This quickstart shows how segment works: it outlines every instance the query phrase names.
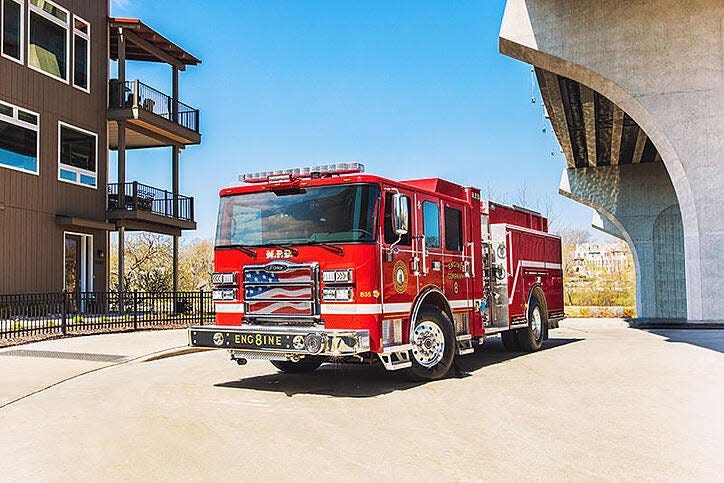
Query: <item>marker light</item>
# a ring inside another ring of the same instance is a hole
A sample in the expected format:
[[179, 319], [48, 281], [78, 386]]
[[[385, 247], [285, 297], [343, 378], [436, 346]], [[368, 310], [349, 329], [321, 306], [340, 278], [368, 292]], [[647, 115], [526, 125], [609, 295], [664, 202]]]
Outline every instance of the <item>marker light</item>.
[[338, 175], [364, 172], [364, 165], [354, 162], [345, 162], [326, 165], [319, 165], [281, 170], [241, 174], [238, 180], [248, 183], [276, 182], [294, 179], [314, 177], [312, 175]]

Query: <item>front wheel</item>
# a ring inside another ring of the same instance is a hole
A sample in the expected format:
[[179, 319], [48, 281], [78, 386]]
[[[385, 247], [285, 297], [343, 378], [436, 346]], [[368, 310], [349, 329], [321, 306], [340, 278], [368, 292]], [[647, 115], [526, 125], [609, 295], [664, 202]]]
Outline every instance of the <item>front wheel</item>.
[[455, 352], [455, 336], [452, 324], [448, 316], [439, 308], [432, 306], [424, 306], [419, 311], [410, 340], [412, 347], [411, 367], [406, 370], [406, 375], [411, 379], [418, 381], [429, 381], [441, 379], [448, 373], [452, 365]]
[[313, 357], [306, 357], [295, 362], [287, 360], [285, 361], [270, 361], [272, 365], [281, 371], [287, 373], [305, 373], [312, 372], [318, 368], [323, 362], [323, 358]]

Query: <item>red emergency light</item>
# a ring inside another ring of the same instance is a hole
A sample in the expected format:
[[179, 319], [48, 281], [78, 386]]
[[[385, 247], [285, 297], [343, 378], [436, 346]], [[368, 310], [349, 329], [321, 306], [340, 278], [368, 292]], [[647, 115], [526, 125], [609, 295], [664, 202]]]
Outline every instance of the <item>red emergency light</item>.
[[364, 172], [364, 164], [353, 162], [345, 162], [326, 165], [318, 165], [299, 168], [292, 168], [283, 170], [267, 171], [252, 173], [241, 174], [238, 180], [248, 183], [263, 183], [267, 182], [272, 183], [290, 181], [295, 179], [321, 177], [325, 176], [349, 174]]

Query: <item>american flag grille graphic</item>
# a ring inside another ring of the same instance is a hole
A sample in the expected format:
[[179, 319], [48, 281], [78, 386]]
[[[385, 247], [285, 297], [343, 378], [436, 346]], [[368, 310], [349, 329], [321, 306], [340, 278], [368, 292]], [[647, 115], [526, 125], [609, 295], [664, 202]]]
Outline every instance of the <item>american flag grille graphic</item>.
[[314, 270], [309, 266], [289, 266], [277, 264], [269, 264], [275, 267], [285, 267], [281, 270], [270, 270], [265, 267], [259, 267], [247, 268], [244, 272], [244, 294], [246, 305], [246, 314], [252, 316], [310, 316], [315, 314]]

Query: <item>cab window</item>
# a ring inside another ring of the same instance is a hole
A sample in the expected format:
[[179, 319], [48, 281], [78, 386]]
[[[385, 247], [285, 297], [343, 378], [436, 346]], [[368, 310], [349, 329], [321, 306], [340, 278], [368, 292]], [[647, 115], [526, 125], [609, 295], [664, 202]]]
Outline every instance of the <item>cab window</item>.
[[444, 214], [445, 238], [445, 246], [448, 251], [462, 251], [462, 214], [460, 210], [453, 208], [445, 207]]
[[439, 213], [439, 208], [436, 203], [425, 201], [422, 206], [423, 214], [423, 223], [425, 239], [425, 244], [427, 248], [440, 248], [440, 242]]
[[[394, 192], [386, 192], [385, 197], [384, 229], [385, 244], [391, 244], [397, 241], [398, 237], [394, 231], [392, 225], [392, 200]], [[411, 236], [409, 230], [408, 233], [402, 236], [399, 245], [407, 246], [411, 246]], [[413, 213], [410, 209], [410, 198], [407, 196], [408, 213]]]

